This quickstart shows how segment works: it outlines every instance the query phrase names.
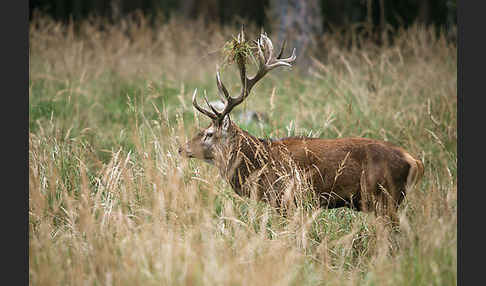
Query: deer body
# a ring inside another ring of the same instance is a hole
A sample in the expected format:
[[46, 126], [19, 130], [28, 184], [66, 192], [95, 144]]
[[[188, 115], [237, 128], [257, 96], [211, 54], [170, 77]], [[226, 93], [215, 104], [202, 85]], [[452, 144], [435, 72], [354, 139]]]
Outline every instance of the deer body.
[[[288, 195], [297, 181], [318, 200], [320, 206], [328, 208], [347, 207], [363, 211], [388, 212], [396, 223], [397, 218], [395, 213], [407, 190], [415, 185], [423, 174], [423, 164], [403, 149], [387, 142], [366, 138], [349, 138], [327, 139], [300, 137], [293, 137], [278, 139], [259, 139], [240, 128], [228, 117], [231, 110], [245, 99], [256, 82], [272, 69], [279, 66], [289, 66], [295, 59], [295, 50], [290, 58], [281, 59], [283, 47], [278, 57], [273, 57], [273, 46], [269, 38], [262, 34], [257, 42], [259, 67], [256, 75], [249, 79], [246, 75], [245, 61], [237, 58], [242, 84], [241, 96], [234, 98], [228, 95], [228, 91], [221, 82], [219, 72], [216, 77], [218, 89], [222, 98], [226, 103], [222, 112], [218, 111], [205, 98], [211, 112], [197, 105], [195, 90], [193, 97], [193, 104], [195, 108], [212, 119], [210, 126], [200, 132], [183, 147], [179, 149], [180, 153], [190, 158], [198, 158], [215, 165], [237, 194], [267, 201], [278, 208], [290, 199]], [[238, 41], [244, 42], [243, 30], [238, 37]]]
[[[389, 196], [399, 205], [408, 189], [416, 183], [423, 173], [423, 165], [403, 149], [386, 142], [365, 138], [350, 138], [328, 139], [301, 137], [293, 137], [278, 139], [266, 139], [256, 138], [230, 121], [226, 130], [227, 138], [219, 141], [223, 144], [211, 144], [212, 150], [200, 149], [198, 153], [192, 151], [194, 146], [200, 146], [204, 136], [193, 138], [182, 151], [186, 156], [199, 158], [218, 167], [222, 177], [226, 179], [236, 193], [242, 196], [250, 197], [253, 190], [256, 198], [268, 201], [278, 207], [282, 200], [283, 188], [280, 178], [290, 172], [292, 168], [299, 170], [308, 181], [321, 206], [326, 208], [349, 207], [359, 210], [370, 208], [370, 202], [363, 201], [363, 190], [368, 192], [375, 197], [383, 195]], [[389, 194], [382, 194], [385, 190]]]

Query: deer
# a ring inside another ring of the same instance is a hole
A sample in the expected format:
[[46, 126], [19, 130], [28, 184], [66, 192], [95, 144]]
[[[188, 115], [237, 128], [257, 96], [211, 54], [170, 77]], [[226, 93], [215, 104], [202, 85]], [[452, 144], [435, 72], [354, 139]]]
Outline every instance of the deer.
[[[316, 200], [320, 207], [328, 209], [343, 207], [347, 207], [357, 211], [370, 212], [388, 217], [395, 226], [399, 224], [397, 211], [407, 192], [418, 184], [424, 173], [424, 164], [401, 147], [376, 139], [359, 137], [341, 138], [316, 138], [300, 136], [275, 139], [257, 138], [241, 128], [231, 120], [230, 113], [248, 97], [252, 88], [269, 72], [279, 67], [291, 67], [296, 59], [295, 48], [289, 58], [281, 58], [286, 44], [284, 40], [278, 56], [274, 54], [272, 40], [262, 31], [256, 42], [257, 70], [255, 75], [248, 77], [245, 57], [236, 57], [241, 83], [240, 96], [232, 97], [221, 80], [219, 67], [216, 72], [216, 82], [219, 95], [224, 103], [224, 108], [219, 110], [210, 104], [206, 96], [204, 98], [209, 109], [201, 107], [196, 100], [197, 89], [193, 90], [192, 103], [193, 107], [211, 120], [210, 125], [198, 133], [177, 151], [183, 156], [202, 160], [218, 168], [221, 175], [238, 195], [268, 202], [276, 208], [284, 210], [292, 199], [292, 190], [296, 189], [296, 181], [301, 182], [302, 190]], [[242, 44], [246, 41], [243, 28], [236, 38], [238, 44]]]

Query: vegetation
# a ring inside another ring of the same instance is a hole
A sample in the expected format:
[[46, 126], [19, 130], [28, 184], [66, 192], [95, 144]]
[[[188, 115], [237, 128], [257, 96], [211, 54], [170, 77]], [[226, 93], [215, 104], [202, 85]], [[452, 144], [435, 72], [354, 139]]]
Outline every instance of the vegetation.
[[[351, 47], [343, 48], [340, 44], [342, 35], [327, 35], [318, 48], [326, 53], [317, 57], [309, 71], [282, 69], [269, 75], [257, 85], [243, 105], [235, 110], [233, 119], [238, 120], [238, 112], [249, 109], [267, 113], [269, 121], [264, 124], [252, 123], [239, 125], [258, 137], [282, 137], [290, 135], [303, 135], [326, 138], [361, 136], [386, 140], [404, 147], [425, 162], [425, 177], [417, 188], [408, 194], [400, 210], [400, 232], [390, 233], [379, 217], [346, 209], [323, 210], [311, 205], [300, 204], [285, 218], [268, 205], [237, 196], [212, 165], [180, 157], [176, 151], [198, 127], [209, 123], [192, 108], [191, 97], [194, 89], [205, 91], [210, 99], [218, 99], [215, 78], [216, 66], [221, 64], [224, 44], [239, 32], [236, 28], [177, 21], [176, 17], [152, 29], [143, 17], [112, 25], [94, 17], [76, 26], [60, 24], [46, 17], [38, 16], [30, 22], [29, 121], [29, 280], [32, 285], [444, 285], [455, 285], [457, 276], [457, 98], [457, 48], [433, 29], [414, 26], [399, 32], [392, 45], [380, 47], [358, 38]], [[232, 95], [240, 90], [237, 70], [232, 63], [223, 70], [222, 79]], [[246, 27], [248, 38], [255, 38], [260, 29], [250, 25]]]

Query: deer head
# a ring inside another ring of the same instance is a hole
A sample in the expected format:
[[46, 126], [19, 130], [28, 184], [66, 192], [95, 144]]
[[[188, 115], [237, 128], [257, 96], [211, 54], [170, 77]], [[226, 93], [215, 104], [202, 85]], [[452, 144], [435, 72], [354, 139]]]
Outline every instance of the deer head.
[[[196, 136], [179, 149], [179, 153], [190, 158], [196, 158], [204, 160], [209, 163], [214, 163], [215, 160], [225, 160], [221, 156], [228, 153], [231, 149], [232, 143], [237, 136], [243, 131], [236, 126], [231, 120], [229, 115], [232, 110], [246, 99], [254, 85], [270, 71], [275, 68], [282, 66], [291, 67], [296, 58], [294, 48], [291, 56], [287, 58], [281, 58], [285, 45], [285, 41], [277, 57], [274, 55], [272, 42], [268, 36], [262, 32], [259, 38], [255, 41], [257, 50], [258, 70], [254, 76], [248, 77], [246, 73], [246, 62], [244, 57], [237, 55], [236, 60], [239, 70], [241, 82], [241, 91], [239, 96], [235, 97], [231, 97], [221, 80], [219, 69], [217, 70], [216, 79], [219, 95], [224, 103], [224, 109], [220, 111], [210, 104], [206, 96], [204, 98], [209, 110], [199, 106], [196, 99], [197, 89], [194, 91], [192, 99], [193, 106], [200, 112], [210, 118], [212, 122], [207, 128], [197, 133]], [[243, 27], [236, 40], [238, 45], [245, 43], [245, 37]]]

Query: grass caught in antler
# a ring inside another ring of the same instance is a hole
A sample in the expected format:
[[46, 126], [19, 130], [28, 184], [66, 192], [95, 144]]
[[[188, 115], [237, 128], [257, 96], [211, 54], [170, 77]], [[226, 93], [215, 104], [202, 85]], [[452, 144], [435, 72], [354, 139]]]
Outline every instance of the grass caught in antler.
[[222, 67], [233, 64], [238, 62], [247, 63], [249, 59], [253, 58], [256, 50], [256, 45], [251, 45], [251, 41], [247, 41], [246, 39], [239, 39], [234, 35], [231, 40], [227, 41], [224, 45], [222, 51], [223, 54]]

